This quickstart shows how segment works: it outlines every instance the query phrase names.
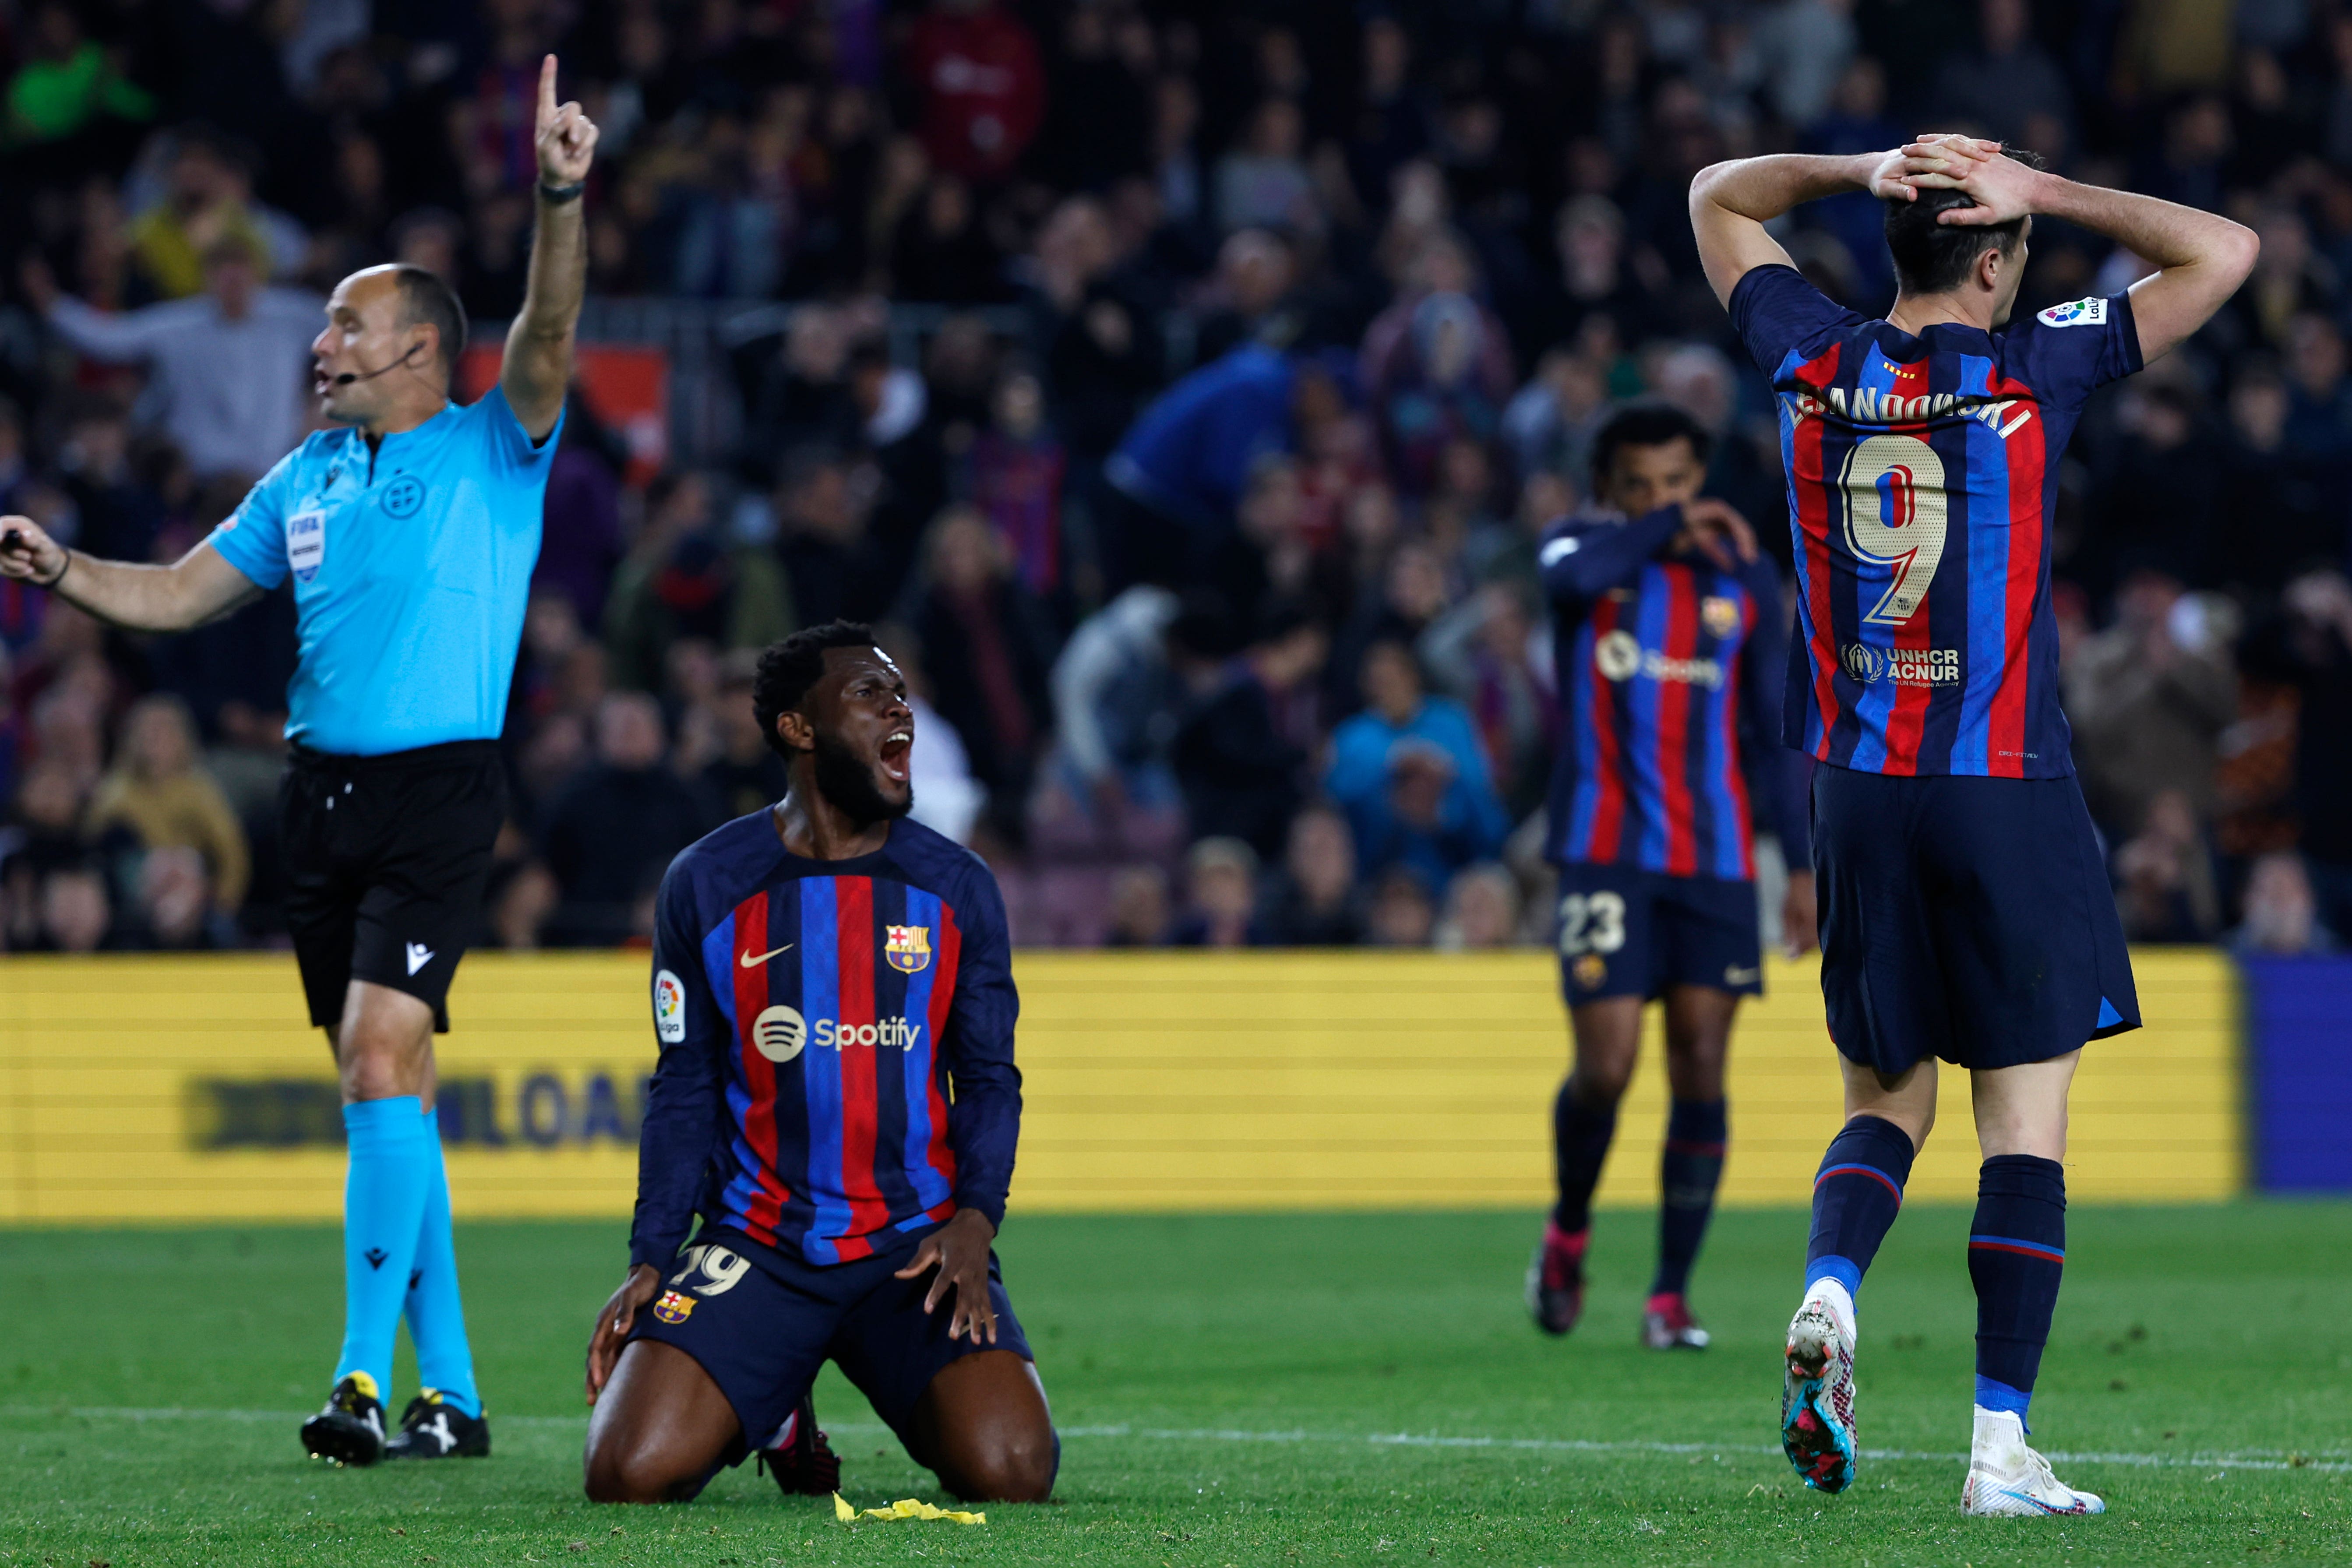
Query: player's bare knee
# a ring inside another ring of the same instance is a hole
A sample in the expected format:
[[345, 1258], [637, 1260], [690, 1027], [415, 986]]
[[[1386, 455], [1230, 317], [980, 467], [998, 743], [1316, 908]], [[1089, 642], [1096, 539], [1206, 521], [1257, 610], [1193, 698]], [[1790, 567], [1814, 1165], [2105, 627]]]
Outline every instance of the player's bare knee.
[[1579, 1064], [1570, 1080], [1570, 1091], [1579, 1103], [1592, 1110], [1611, 1110], [1621, 1101], [1629, 1088], [1633, 1065], [1629, 1062], [1621, 1067], [1613, 1063], [1596, 1065]]
[[600, 1442], [592, 1439], [583, 1461], [583, 1489], [589, 1500], [595, 1503], [646, 1504], [672, 1500], [678, 1493], [683, 1479], [663, 1456], [644, 1445], [611, 1438]]
[[991, 1444], [979, 1453], [966, 1456], [951, 1473], [942, 1473], [941, 1480], [960, 1497], [971, 1501], [1010, 1503], [1040, 1502], [1049, 1498], [1058, 1467], [1058, 1448], [1051, 1430], [1036, 1433], [1024, 1432]]

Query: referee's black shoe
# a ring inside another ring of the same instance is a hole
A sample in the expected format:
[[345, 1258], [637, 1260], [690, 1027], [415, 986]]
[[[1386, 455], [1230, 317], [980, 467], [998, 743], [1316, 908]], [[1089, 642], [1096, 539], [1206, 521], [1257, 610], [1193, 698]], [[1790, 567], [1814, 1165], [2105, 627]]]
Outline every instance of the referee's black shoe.
[[426, 1389], [410, 1402], [403, 1414], [400, 1431], [391, 1437], [383, 1452], [386, 1459], [424, 1459], [488, 1456], [491, 1447], [486, 1412], [471, 1416], [446, 1402], [440, 1391]]
[[321, 1412], [307, 1420], [301, 1427], [301, 1439], [308, 1453], [339, 1466], [370, 1467], [385, 1456], [384, 1407], [376, 1394], [373, 1379], [364, 1373], [356, 1373], [341, 1379]]
[[784, 1495], [828, 1496], [839, 1490], [842, 1467], [823, 1432], [816, 1427], [813, 1399], [804, 1395], [786, 1426], [782, 1441], [760, 1456]]

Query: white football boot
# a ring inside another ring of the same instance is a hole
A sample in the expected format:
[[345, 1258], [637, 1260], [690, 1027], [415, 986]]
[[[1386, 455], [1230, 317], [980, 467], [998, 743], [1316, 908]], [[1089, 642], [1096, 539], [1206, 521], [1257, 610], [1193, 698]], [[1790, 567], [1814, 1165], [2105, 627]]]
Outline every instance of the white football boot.
[[1790, 1323], [1787, 1340], [1781, 1435], [1785, 1453], [1807, 1486], [1829, 1493], [1842, 1492], [1853, 1483], [1859, 1457], [1855, 1434], [1853, 1357], [1857, 1333], [1853, 1300], [1841, 1283], [1827, 1279], [1815, 1282]]
[[2021, 1415], [2011, 1412], [1995, 1412], [1975, 1406], [1971, 1458], [1961, 1501], [1962, 1513], [1970, 1517], [2079, 1516], [2105, 1513], [2105, 1504], [2098, 1496], [2067, 1487], [2056, 1479], [2047, 1461], [2028, 1444]]

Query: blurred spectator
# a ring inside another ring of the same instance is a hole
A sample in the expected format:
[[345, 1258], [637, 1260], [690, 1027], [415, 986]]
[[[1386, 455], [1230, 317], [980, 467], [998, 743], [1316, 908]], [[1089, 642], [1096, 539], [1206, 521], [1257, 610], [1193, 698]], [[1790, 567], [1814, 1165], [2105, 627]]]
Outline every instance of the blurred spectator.
[[1433, 934], [1433, 945], [1443, 951], [1480, 951], [1510, 947], [1517, 938], [1519, 900], [1517, 881], [1508, 869], [1497, 863], [1474, 865], [1457, 873], [1448, 887], [1444, 914]]
[[1274, 349], [1248, 342], [1180, 380], [1141, 414], [1106, 466], [1105, 476], [1126, 505], [1105, 522], [1100, 542], [1111, 588], [1120, 588], [1139, 581], [1172, 584], [1230, 529], [1249, 473], [1262, 457], [1290, 447], [1289, 416], [1297, 376], [1291, 361]]
[[698, 638], [723, 649], [757, 649], [788, 636], [795, 625], [790, 588], [772, 554], [755, 546], [730, 544], [718, 526], [709, 480], [696, 472], [673, 472], [658, 477], [646, 492], [646, 525], [614, 577], [603, 626], [611, 679], [622, 687], [641, 689], [658, 689], [672, 646], [680, 638]]
[[[758, 652], [744, 648], [723, 660], [714, 714], [719, 727], [719, 750], [703, 767], [699, 781], [712, 802], [714, 820], [731, 820], [781, 801], [790, 786], [786, 764], [762, 734], [751, 703]], [[922, 743], [923, 733], [919, 715], [918, 745]]]
[[1296, 947], [1349, 947], [1365, 940], [1366, 920], [1358, 882], [1354, 844], [1345, 816], [1327, 806], [1312, 805], [1300, 812], [1292, 821], [1283, 863], [1268, 889], [1260, 925], [1264, 941], [1270, 945]]
[[1429, 946], [1436, 916], [1428, 886], [1415, 869], [1400, 864], [1382, 874], [1374, 885], [1370, 905], [1368, 937], [1372, 945], [1390, 948], [1418, 948]]
[[1061, 495], [1066, 461], [1063, 448], [1045, 428], [1044, 390], [1034, 374], [1017, 370], [1001, 379], [992, 400], [992, 425], [972, 444], [970, 498], [1010, 550], [1016, 575], [1024, 590], [1047, 599], [1062, 589], [1064, 580]]
[[1239, 657], [1231, 660], [1192, 706], [1173, 740], [1172, 759], [1194, 836], [1239, 838], [1264, 860], [1281, 852], [1289, 820], [1305, 796], [1302, 777], [1309, 757], [1308, 735], [1301, 734], [1301, 707], [1312, 707], [1314, 682], [1328, 652], [1328, 637], [1306, 605], [1274, 605], [1259, 635]]
[[811, 625], [875, 614], [887, 601], [887, 565], [869, 535], [870, 493], [853, 480], [851, 467], [836, 450], [806, 447], [786, 458], [778, 495], [779, 535], [776, 551], [783, 566], [798, 619]]
[[26, 944], [28, 951], [75, 953], [91, 952], [114, 944], [112, 904], [104, 876], [93, 868], [68, 865], [51, 870], [40, 879], [37, 895], [38, 922], [34, 939]]
[[1113, 877], [1110, 897], [1110, 916], [1104, 943], [1114, 948], [1139, 948], [1158, 946], [1164, 941], [1170, 925], [1167, 874], [1157, 866], [1139, 865], [1123, 868]]
[[1523, 818], [1543, 801], [1552, 769], [1560, 721], [1543, 637], [1523, 587], [1508, 582], [1490, 584], [1438, 619], [1423, 636], [1416, 648], [1436, 682], [1471, 715], [1497, 792], [1514, 820]]
[[1233, 837], [1213, 837], [1196, 841], [1187, 855], [1188, 907], [1166, 939], [1175, 946], [1228, 948], [1249, 945], [1255, 938], [1255, 888], [1259, 858], [1247, 844]]
[[2257, 858], [2249, 873], [2243, 900], [2244, 919], [2226, 940], [2232, 952], [2244, 958], [2317, 955], [2337, 951], [2336, 935], [2318, 921], [2316, 900], [2301, 858], [2291, 852], [2276, 852]]
[[1054, 642], [1044, 608], [1016, 576], [1005, 543], [977, 509], [955, 506], [940, 516], [926, 543], [926, 584], [912, 622], [932, 676], [940, 714], [961, 739], [973, 777], [986, 786], [997, 809], [1016, 818], [1052, 719], [1047, 685]]
[[1202, 361], [1213, 361], [1246, 342], [1260, 341], [1275, 312], [1295, 288], [1298, 271], [1296, 252], [1276, 228], [1245, 226], [1230, 235], [1221, 246], [1208, 299], [1196, 329], [1195, 353]]
[[602, 622], [610, 584], [625, 553], [620, 509], [621, 487], [610, 440], [576, 387], [568, 402], [562, 436], [550, 472], [544, 515], [551, 524], [544, 529], [540, 556], [532, 575], [533, 593], [553, 592], [568, 599], [583, 626], [596, 626]]
[[989, 183], [1008, 174], [1041, 125], [1045, 111], [1044, 72], [1035, 40], [1023, 22], [992, 0], [935, 0], [908, 35], [906, 75], [920, 100], [919, 127], [926, 150], [938, 166], [962, 179]]
[[231, 931], [225, 919], [215, 919], [214, 892], [203, 856], [192, 847], [167, 847], [150, 850], [141, 862], [136, 905], [142, 944], [168, 952], [213, 948], [216, 933]]
[[152, 696], [133, 704], [122, 723], [117, 767], [100, 781], [89, 810], [89, 828], [96, 833], [119, 824], [128, 826], [149, 851], [181, 847], [197, 851], [220, 909], [234, 912], [243, 902], [251, 869], [246, 835], [218, 786], [199, 765], [194, 728], [185, 705], [174, 697]]
[[1834, 90], [1847, 68], [1857, 45], [1853, 0], [1782, 0], [1765, 10], [1756, 28], [1757, 64], [1772, 107], [1785, 123], [1798, 128], [1812, 124], [1828, 108]]
[[58, 0], [47, 0], [26, 10], [19, 43], [21, 63], [5, 86], [6, 142], [13, 146], [65, 142], [110, 121], [121, 123], [146, 121], [156, 112], [157, 99], [125, 77], [103, 45], [87, 36], [74, 7]]
[[2326, 316], [2305, 312], [2289, 322], [2286, 334], [2286, 363], [2291, 402], [2284, 434], [2289, 449], [2306, 457], [2336, 460], [2352, 452], [2352, 377], [2347, 377], [2347, 352], [2341, 329]]
[[2127, 938], [2147, 942], [2186, 942], [2210, 941], [2220, 931], [2220, 906], [2208, 848], [2187, 798], [2179, 791], [2165, 791], [2153, 797], [2139, 832], [2116, 851], [2115, 863], [2119, 910]]
[[1321, 228], [1313, 182], [1302, 159], [1304, 127], [1300, 108], [1290, 99], [1276, 96], [1262, 100], [1251, 117], [1238, 146], [1219, 162], [1215, 173], [1215, 207], [1220, 225], [1228, 231], [1252, 227], [1282, 228], [1309, 234]]
[[256, 237], [232, 230], [211, 241], [203, 252], [203, 298], [171, 300], [119, 315], [108, 314], [59, 291], [44, 263], [28, 262], [22, 279], [26, 295], [61, 336], [85, 355], [111, 363], [141, 363], [148, 366], [155, 424], [178, 446], [199, 478], [225, 472], [257, 478], [277, 464], [309, 427], [309, 345], [323, 326], [320, 299], [297, 290], [264, 286], [268, 270]]
[[1956, 126], [2009, 142], [2047, 152], [2063, 144], [2065, 130], [2072, 121], [2072, 98], [2062, 71], [2032, 36], [2032, 16], [2026, 0], [1979, 0], [1977, 8], [1977, 47], [1950, 55], [1936, 77], [1933, 95], [1937, 111]]
[[915, 720], [908, 763], [915, 802], [909, 815], [923, 825], [959, 843], [970, 843], [987, 798], [987, 791], [973, 775], [965, 746], [955, 728], [940, 717], [931, 701], [933, 686], [924, 663], [922, 645], [911, 629], [886, 624], [876, 628], [877, 641], [899, 668], [907, 682], [908, 705]]
[[1409, 646], [1383, 639], [1365, 650], [1359, 680], [1366, 707], [1335, 730], [1324, 788], [1350, 817], [1361, 866], [1370, 876], [1401, 863], [1414, 869], [1428, 886], [1442, 886], [1462, 867], [1496, 853], [1509, 826], [1468, 715], [1457, 701], [1426, 694], [1421, 669]]
[[596, 760], [555, 802], [541, 851], [562, 895], [544, 936], [552, 946], [605, 944], [651, 937], [652, 896], [671, 858], [714, 826], [692, 790], [663, 763], [666, 742], [660, 708], [649, 695], [624, 692], [606, 697], [597, 710], [595, 726]]
[[2293, 687], [2301, 696], [2296, 734], [2294, 803], [2301, 817], [2301, 851], [2318, 901], [2319, 922], [2332, 931], [2352, 931], [2352, 814], [2344, 807], [2352, 798], [2352, 586], [2340, 570], [2329, 569], [2300, 576], [2286, 587], [2280, 615], [2254, 630], [2242, 657], [2248, 672]]
[[2095, 816], [2110, 825], [2137, 824], [2158, 794], [2177, 792], [2200, 819], [2212, 809], [2220, 737], [2237, 714], [2237, 678], [2228, 649], [2235, 626], [2217, 624], [2219, 600], [2183, 594], [2178, 582], [2150, 569], [2129, 577], [2117, 595], [2118, 616], [2115, 626], [2090, 638], [2064, 672], [2066, 710], [2077, 737], [2078, 769]]
[[2226, 517], [2252, 524], [2232, 528], [2228, 549], [2221, 552], [2221, 581], [2248, 593], [2275, 593], [2299, 573], [2342, 561], [2352, 538], [2345, 499], [2327, 462], [2288, 450], [2285, 437], [2291, 405], [2286, 385], [2273, 367], [2258, 362], [2242, 372], [2230, 391], [2229, 405], [2231, 441], [2226, 459]]
[[1498, 321], [1465, 292], [1473, 281], [1469, 259], [1458, 241], [1441, 237], [1429, 242], [1412, 268], [1412, 283], [1367, 331], [1360, 371], [1367, 397], [1374, 407], [1382, 442], [1402, 490], [1418, 495], [1427, 489], [1434, 477], [1437, 456], [1448, 441], [1460, 437], [1490, 441], [1499, 433], [1501, 414], [1513, 391], [1508, 344]]
[[[163, 189], [130, 224], [124, 237], [138, 270], [154, 295], [168, 300], [184, 299], [205, 288], [216, 247], [240, 250], [265, 279], [289, 273], [299, 264], [306, 241], [299, 224], [253, 200], [249, 148], [200, 124], [183, 125], [169, 139]], [[313, 331], [324, 322], [313, 316]]]

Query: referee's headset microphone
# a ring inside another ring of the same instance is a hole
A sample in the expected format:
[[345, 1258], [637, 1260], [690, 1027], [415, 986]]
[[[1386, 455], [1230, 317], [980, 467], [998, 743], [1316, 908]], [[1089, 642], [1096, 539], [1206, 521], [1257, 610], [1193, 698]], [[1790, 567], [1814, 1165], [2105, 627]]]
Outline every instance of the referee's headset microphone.
[[416, 353], [425, 348], [424, 342], [412, 343], [407, 351], [393, 362], [378, 369], [363, 373], [343, 373], [332, 378], [332, 384], [340, 386], [373, 380], [407, 365]]

